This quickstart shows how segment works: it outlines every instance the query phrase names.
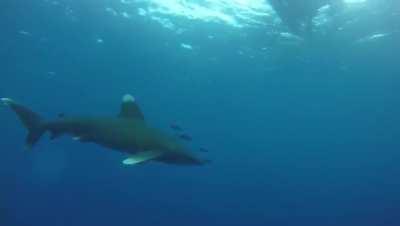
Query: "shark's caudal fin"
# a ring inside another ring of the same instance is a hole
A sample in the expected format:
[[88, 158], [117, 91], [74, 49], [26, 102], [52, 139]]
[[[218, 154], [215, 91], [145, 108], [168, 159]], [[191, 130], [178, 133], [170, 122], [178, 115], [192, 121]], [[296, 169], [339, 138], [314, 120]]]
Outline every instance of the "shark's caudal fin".
[[29, 109], [23, 106], [16, 103], [11, 99], [7, 98], [1, 98], [1, 102], [5, 105], [8, 106], [15, 112], [22, 123], [28, 131], [28, 134], [26, 140], [26, 145], [28, 148], [32, 148], [35, 144], [38, 141], [45, 131], [45, 129], [43, 126], [40, 116]]

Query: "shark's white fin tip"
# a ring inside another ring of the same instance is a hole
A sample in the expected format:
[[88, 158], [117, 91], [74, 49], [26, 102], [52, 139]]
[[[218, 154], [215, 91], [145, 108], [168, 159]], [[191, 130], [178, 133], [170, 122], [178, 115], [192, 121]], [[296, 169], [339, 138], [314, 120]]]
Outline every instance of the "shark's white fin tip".
[[121, 162], [125, 165], [133, 165], [139, 163], [139, 162], [132, 158], [128, 158], [122, 161], [124, 162]]
[[142, 151], [144, 152], [139, 152], [122, 161], [123, 164], [126, 165], [134, 165], [148, 161], [156, 158], [162, 155], [162, 153], [157, 151]]
[[8, 106], [14, 102], [12, 99], [8, 98], [1, 98], [1, 101], [4, 105]]
[[125, 94], [127, 95], [124, 95], [122, 100], [123, 100], [124, 103], [131, 102], [135, 102], [135, 98], [131, 95], [129, 94]]
[[76, 141], [80, 141], [81, 139], [81, 137], [73, 137], [72, 139]]

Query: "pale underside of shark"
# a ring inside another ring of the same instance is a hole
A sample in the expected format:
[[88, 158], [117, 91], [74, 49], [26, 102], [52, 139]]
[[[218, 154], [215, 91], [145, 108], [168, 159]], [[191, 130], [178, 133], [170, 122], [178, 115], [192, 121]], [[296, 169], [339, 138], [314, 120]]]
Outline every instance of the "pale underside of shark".
[[208, 161], [200, 159], [188, 150], [175, 138], [161, 132], [161, 131], [151, 127], [145, 121], [144, 116], [139, 107], [132, 96], [127, 94], [123, 98], [119, 115], [116, 117], [63, 117], [53, 120], [43, 120], [39, 115], [28, 108], [15, 102], [9, 98], [1, 98], [1, 102], [11, 108], [16, 114], [22, 123], [28, 131], [26, 142], [27, 148], [32, 148], [45, 132], [50, 132], [50, 139], [54, 139], [64, 135], [70, 135], [76, 140], [83, 142], [92, 142], [108, 148], [129, 154], [128, 158], [122, 161], [124, 165], [133, 165], [149, 161], [155, 161], [172, 164], [185, 165], [203, 165]]

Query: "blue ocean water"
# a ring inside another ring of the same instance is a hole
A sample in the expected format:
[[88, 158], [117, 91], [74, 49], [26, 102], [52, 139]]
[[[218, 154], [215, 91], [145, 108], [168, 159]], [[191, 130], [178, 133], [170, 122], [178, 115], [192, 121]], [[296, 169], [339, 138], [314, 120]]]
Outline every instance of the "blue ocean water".
[[[0, 226], [135, 225], [216, 225], [243, 226], [285, 225], [400, 226], [400, 151], [400, 70], [398, 56], [400, 52], [400, 4], [395, 0], [344, 0], [338, 8], [333, 8], [333, 1], [308, 1], [303, 7], [313, 7], [314, 2], [322, 2], [311, 14], [303, 15], [306, 11], [287, 4], [281, 12], [271, 1], [253, 0], [242, 1], [80, 0], [34, 1], [2, 0], [0, 12], [0, 97], [10, 97], [30, 107], [47, 118], [54, 119], [61, 113], [68, 115], [117, 115], [122, 95], [130, 92], [138, 101], [149, 123], [171, 134], [170, 123], [177, 123], [194, 138], [188, 145], [201, 157], [211, 160], [211, 164], [199, 167], [188, 167], [150, 163], [129, 167], [121, 164], [124, 154], [91, 144], [82, 144], [65, 137], [50, 142], [45, 136], [33, 150], [24, 150], [25, 131], [11, 110], [0, 107], [1, 150], [0, 167]], [[311, 32], [304, 27], [309, 16], [313, 16]], [[204, 147], [208, 152], [197, 152]]]

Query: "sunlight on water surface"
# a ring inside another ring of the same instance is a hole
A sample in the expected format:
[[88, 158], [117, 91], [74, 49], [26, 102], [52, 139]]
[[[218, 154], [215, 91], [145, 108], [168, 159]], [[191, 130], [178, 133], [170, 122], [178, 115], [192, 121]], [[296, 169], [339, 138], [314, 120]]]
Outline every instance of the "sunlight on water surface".
[[127, 4], [138, 3], [146, 3], [146, 7], [139, 10], [140, 15], [147, 15], [160, 22], [160, 16], [167, 16], [182, 17], [193, 20], [201, 20], [207, 22], [216, 22], [228, 24], [235, 27], [242, 27], [270, 23], [278, 23], [279, 21], [275, 15], [275, 13], [271, 6], [264, 0], [204, 0], [200, 1], [180, 0], [142, 0], [128, 1], [124, 0], [123, 3]]

